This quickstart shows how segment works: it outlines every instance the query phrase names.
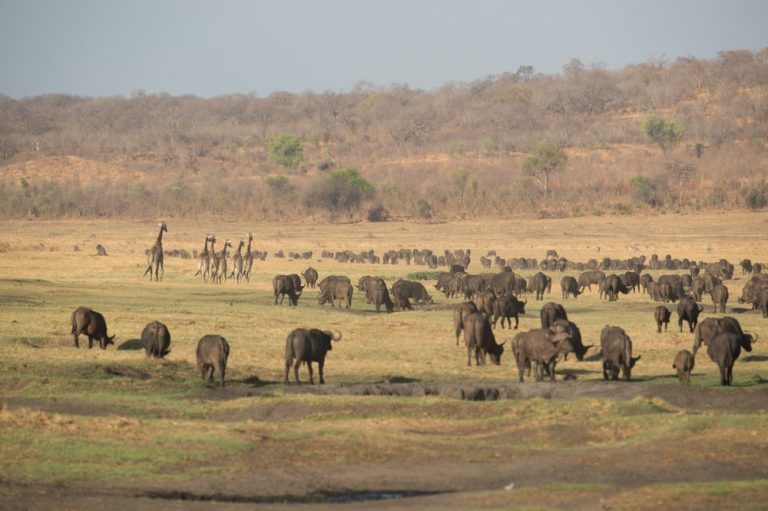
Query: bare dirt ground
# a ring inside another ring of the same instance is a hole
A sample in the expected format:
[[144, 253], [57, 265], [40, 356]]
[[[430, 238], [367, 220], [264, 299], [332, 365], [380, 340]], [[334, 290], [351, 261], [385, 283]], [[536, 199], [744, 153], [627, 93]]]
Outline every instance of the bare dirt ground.
[[[689, 438], [664, 440], [656, 443], [584, 450], [555, 449], [521, 453], [515, 456], [473, 462], [437, 455], [438, 462], [416, 462], [407, 459], [354, 465], [316, 463], [302, 466], [286, 462], [285, 468], [264, 468], [255, 452], [230, 473], [173, 481], [141, 482], [122, 481], [109, 488], [81, 483], [62, 485], [0, 485], [0, 508], [5, 509], [253, 509], [305, 510], [334, 508], [383, 510], [392, 509], [473, 509], [496, 508], [593, 509], [649, 509], [654, 506], [627, 499], [632, 492], [649, 486], [754, 480], [768, 476], [763, 450], [755, 448], [747, 439], [732, 446], [726, 456], [715, 456], [700, 449], [695, 432]], [[284, 392], [288, 394], [412, 396], [438, 395], [454, 399], [532, 399], [571, 400], [583, 397], [628, 402], [644, 398], [674, 414], [738, 411], [768, 411], [768, 387], [735, 394], [707, 388], [682, 386], [678, 384], [562, 381], [555, 383], [489, 385], [485, 383], [438, 383], [416, 382], [281, 387], [275, 384], [210, 390], [210, 399], [225, 400]], [[292, 424], [317, 410], [285, 404], [255, 404], [217, 419], [235, 422], [250, 420]], [[109, 414], [107, 409], [76, 403], [38, 406], [31, 402], [8, 402], [8, 408], [24, 406], [51, 412], [93, 415]], [[576, 446], [590, 441], [588, 436], [572, 425], [563, 425], [561, 434]], [[679, 509], [722, 509], [722, 503], [697, 499], [687, 504], [680, 503]], [[509, 434], [491, 435], [487, 440], [503, 446], [517, 441]], [[750, 509], [751, 498], [735, 508]]]

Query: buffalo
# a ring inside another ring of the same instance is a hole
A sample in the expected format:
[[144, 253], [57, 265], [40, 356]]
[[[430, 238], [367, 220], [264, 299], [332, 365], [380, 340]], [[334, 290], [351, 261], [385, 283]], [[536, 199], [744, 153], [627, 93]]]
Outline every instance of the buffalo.
[[512, 349], [516, 359], [520, 383], [524, 381], [524, 372], [532, 363], [536, 362], [535, 380], [540, 381], [543, 377], [545, 372], [549, 374], [551, 380], [555, 380], [555, 367], [558, 356], [563, 351], [572, 351], [571, 347], [565, 347], [571, 338], [569, 333], [559, 326], [555, 326], [548, 328], [535, 329], [525, 332], [519, 332], [512, 341]]
[[712, 338], [719, 333], [731, 333], [735, 335], [739, 338], [742, 345], [750, 344], [757, 342], [758, 337], [744, 332], [739, 323], [735, 318], [728, 316], [720, 318], [708, 318], [699, 323], [694, 334], [694, 343], [692, 353], [695, 356], [701, 345], [708, 345]]
[[600, 336], [604, 379], [618, 380], [620, 369], [627, 382], [631, 377], [631, 369], [642, 356], [632, 357], [632, 343], [630, 338], [622, 328], [617, 326], [606, 326], [601, 332], [601, 338]]
[[578, 280], [579, 290], [582, 292], [586, 286], [591, 292], [591, 285], [595, 284], [599, 286], [606, 277], [605, 273], [600, 270], [591, 270], [580, 273]]
[[681, 350], [676, 354], [672, 367], [677, 370], [677, 375], [680, 382], [690, 383], [691, 371], [693, 370], [695, 362], [694, 356], [687, 350]]
[[404, 280], [401, 279], [395, 282], [392, 286], [392, 294], [398, 297], [407, 298], [417, 303], [421, 302], [431, 304], [433, 303], [432, 297], [427, 292], [424, 286], [420, 282]]
[[315, 269], [310, 266], [302, 274], [306, 281], [306, 287], [315, 288], [318, 278], [318, 273]]
[[223, 336], [209, 334], [204, 336], [199, 340], [196, 352], [197, 367], [201, 374], [202, 379], [211, 382], [213, 381], [214, 373], [218, 373], [220, 381], [222, 387], [225, 386], [225, 377], [227, 361], [230, 351], [229, 344]]
[[717, 334], [709, 340], [707, 351], [711, 360], [717, 364], [720, 371], [721, 379], [721, 385], [728, 386], [732, 384], [732, 370], [735, 360], [739, 357], [742, 347], [748, 352], [752, 350], [750, 337], [746, 336], [741, 336], [731, 332], [722, 332]]
[[514, 295], [506, 295], [496, 299], [493, 304], [493, 311], [492, 324], [494, 328], [498, 320], [501, 319], [501, 327], [503, 330], [505, 320], [506, 318], [507, 325], [511, 330], [511, 318], [514, 317], [515, 321], [514, 329], [517, 329], [519, 324], [519, 314], [525, 314], [525, 305], [527, 304], [527, 300], [523, 301], [519, 301]]
[[547, 302], [542, 308], [540, 312], [541, 322], [541, 328], [548, 328], [553, 325], [555, 321], [559, 319], [568, 319], [566, 311], [562, 305], [552, 302]]
[[664, 326], [664, 332], [666, 332], [671, 316], [671, 311], [667, 307], [663, 305], [659, 305], [655, 310], [654, 316], [657, 326], [657, 333], [662, 333], [662, 323]]
[[578, 361], [582, 361], [588, 349], [592, 347], [592, 345], [583, 346], [581, 332], [576, 324], [566, 319], [558, 319], [554, 321], [553, 326], [566, 332], [570, 337], [569, 342], [561, 345], [560, 347], [566, 361], [569, 353], [572, 352], [576, 355]]
[[293, 366], [296, 385], [300, 383], [298, 372], [300, 364], [306, 363], [309, 376], [309, 383], [314, 385], [312, 363], [316, 362], [318, 366], [319, 378], [319, 383], [324, 385], [324, 363], [327, 352], [332, 350], [332, 341], [340, 341], [342, 337], [341, 333], [315, 329], [297, 328], [287, 335], [285, 350], [285, 370], [284, 383], [288, 385], [290, 367]]
[[543, 298], [545, 291], [549, 294], [551, 291], [551, 278], [541, 272], [539, 272], [533, 276], [531, 282], [532, 284], [531, 289], [535, 292], [536, 296], [536, 300], [543, 300]]
[[453, 321], [456, 340], [456, 345], [459, 346], [459, 336], [464, 328], [464, 321], [467, 316], [479, 312], [474, 302], [468, 301], [453, 306]]
[[476, 361], [476, 365], [485, 365], [486, 354], [490, 356], [492, 363], [499, 365], [504, 348], [504, 343], [498, 345], [497, 343], [487, 316], [481, 313], [472, 313], [463, 318], [464, 334], [465, 343], [467, 347], [467, 354], [468, 358], [467, 365], [471, 367], [471, 361], [473, 353]]
[[567, 295], [572, 295], [574, 299], [578, 297], [581, 293], [578, 282], [574, 277], [570, 276], [564, 276], [561, 280], [561, 286], [563, 301], [569, 296]]
[[713, 302], [714, 308], [714, 313], [717, 313], [718, 309], [718, 305], [723, 314], [725, 313], [725, 309], [729, 296], [728, 288], [721, 284], [716, 284], [712, 289], [710, 293]]
[[286, 294], [289, 298], [289, 305], [297, 306], [298, 300], [304, 288], [298, 275], [295, 274], [291, 275], [278, 275], [273, 278], [274, 304], [278, 305], [278, 297], [280, 297], [280, 304], [282, 304]]
[[319, 305], [323, 305], [326, 303], [330, 302], [333, 308], [337, 299], [339, 303], [339, 309], [344, 302], [347, 309], [351, 307], [353, 292], [353, 287], [351, 283], [346, 281], [336, 281], [333, 285], [330, 285], [323, 290], [322, 286], [318, 301]]
[[75, 347], [79, 349], [79, 334], [84, 333], [88, 338], [88, 346], [90, 350], [93, 346], [93, 340], [97, 338], [101, 349], [105, 350], [109, 344], [114, 344], [114, 336], [108, 336], [106, 322], [102, 314], [85, 307], [78, 307], [71, 315], [71, 334], [73, 335]]
[[704, 309], [703, 305], [699, 305], [691, 298], [686, 297], [678, 303], [677, 309], [678, 315], [678, 324], [681, 333], [682, 331], [682, 325], [683, 321], [688, 321], [690, 333], [693, 333], [697, 325], [699, 315]]
[[141, 334], [142, 345], [148, 358], [152, 357], [161, 358], [165, 357], [170, 351], [171, 335], [166, 325], [158, 321], [153, 321], [145, 326]]

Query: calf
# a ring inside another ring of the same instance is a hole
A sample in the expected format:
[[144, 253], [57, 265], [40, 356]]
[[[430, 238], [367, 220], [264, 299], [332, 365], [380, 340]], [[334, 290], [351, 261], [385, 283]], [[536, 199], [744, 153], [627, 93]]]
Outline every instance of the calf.
[[79, 334], [84, 333], [88, 338], [88, 346], [90, 350], [93, 346], [93, 340], [97, 338], [101, 349], [105, 350], [109, 344], [114, 344], [114, 336], [108, 336], [106, 322], [102, 314], [85, 307], [78, 307], [71, 315], [71, 334], [73, 335], [75, 347], [79, 349]]
[[327, 352], [333, 349], [331, 341], [340, 341], [342, 337], [340, 332], [323, 331], [318, 329], [297, 328], [287, 335], [285, 350], [285, 374], [284, 383], [289, 384], [289, 369], [293, 365], [295, 380], [296, 384], [300, 384], [298, 372], [300, 365], [305, 361], [308, 371], [310, 384], [314, 384], [312, 362], [318, 363], [319, 383], [324, 385], [324, 363]]
[[225, 375], [227, 362], [230, 351], [229, 343], [222, 336], [209, 334], [204, 336], [199, 340], [196, 352], [197, 367], [201, 374], [202, 379], [211, 382], [213, 381], [214, 373], [218, 373], [222, 388], [225, 386]]
[[142, 345], [145, 351], [147, 358], [153, 357], [162, 358], [171, 352], [169, 348], [171, 341], [171, 336], [166, 325], [158, 321], [153, 321], [145, 326], [141, 334]]
[[678, 379], [683, 383], [690, 383], [691, 372], [694, 367], [695, 361], [694, 356], [687, 350], [680, 350], [675, 357], [672, 368], [677, 370]]
[[632, 343], [630, 338], [622, 328], [615, 326], [606, 326], [601, 332], [601, 347], [603, 366], [603, 375], [605, 380], [609, 379], [609, 373], [612, 380], [617, 380], [620, 369], [625, 379], [629, 381], [631, 377], [631, 369], [641, 357], [632, 357]]
[[666, 306], [660, 305], [655, 309], [655, 319], [657, 326], [657, 333], [662, 333], [662, 324], [664, 324], [664, 331], [667, 332], [667, 327], [671, 317], [671, 312]]

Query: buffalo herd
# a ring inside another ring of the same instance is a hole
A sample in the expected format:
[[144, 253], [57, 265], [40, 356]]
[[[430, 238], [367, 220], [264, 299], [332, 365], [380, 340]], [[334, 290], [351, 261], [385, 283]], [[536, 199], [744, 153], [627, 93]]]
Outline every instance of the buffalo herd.
[[[443, 255], [417, 250], [392, 250], [379, 257], [374, 252], [322, 252], [322, 256], [341, 262], [414, 263], [436, 268], [443, 265], [451, 270], [437, 274], [434, 288], [448, 298], [461, 297], [465, 300], [452, 306], [453, 324], [457, 347], [462, 333], [467, 352], [467, 365], [484, 365], [487, 360], [499, 365], [505, 350], [512, 352], [521, 382], [534, 371], [534, 380], [555, 379], [556, 363], [572, 353], [581, 362], [592, 345], [584, 346], [578, 326], [569, 318], [564, 305], [548, 301], [540, 309], [541, 328], [517, 332], [512, 339], [499, 343], [493, 331], [498, 327], [516, 329], [529, 301], [520, 298], [530, 293], [535, 301], [543, 301], [546, 294], [551, 294], [552, 278], [543, 271], [580, 270], [578, 277], [564, 275], [560, 281], [563, 301], [574, 300], [594, 286], [600, 297], [612, 302], [629, 293], [646, 293], [652, 301], [664, 303], [677, 302], [678, 327], [682, 333], [684, 321], [695, 338], [692, 350], [679, 350], [672, 364], [681, 382], [689, 382], [698, 349], [705, 344], [709, 356], [719, 368], [721, 385], [731, 385], [733, 364], [743, 349], [749, 352], [758, 337], [743, 331], [737, 319], [727, 316], [697, 321], [705, 306], [699, 303], [707, 293], [712, 299], [714, 312], [725, 314], [730, 290], [722, 283], [732, 278], [735, 266], [724, 260], [709, 264], [685, 259], [636, 257], [627, 260], [603, 259], [578, 264], [561, 257], [552, 249], [542, 261], [524, 258], [500, 259], [493, 250], [479, 259], [484, 270], [496, 265], [500, 271], [475, 275], [467, 273], [471, 250], [446, 251]], [[364, 275], [355, 286], [347, 276], [331, 275], [319, 280], [318, 271], [310, 267], [300, 274], [276, 275], [272, 280], [275, 305], [282, 304], [287, 295], [289, 305], [296, 307], [305, 288], [318, 288], [318, 305], [330, 303], [332, 308], [351, 308], [355, 287], [377, 311], [400, 312], [435, 303], [422, 281], [399, 279], [389, 287], [382, 277]], [[288, 385], [291, 366], [298, 385], [300, 364], [307, 366], [309, 384], [314, 384], [312, 364], [317, 364], [320, 385], [324, 383], [325, 356], [341, 338], [341, 333], [311, 328], [296, 328], [286, 336], [284, 382]], [[604, 379], [631, 379], [631, 370], [642, 356], [634, 354], [631, 336], [620, 326], [606, 325], [600, 333], [599, 357]], [[223, 387], [230, 348], [228, 341], [220, 335], [205, 335], [199, 340], [196, 352], [197, 367], [203, 380], [212, 382], [215, 374]], [[86, 334], [91, 349], [95, 339], [102, 350], [114, 342], [102, 313], [80, 306], [70, 316], [75, 347], [79, 347], [79, 334]], [[737, 301], [768, 316], [768, 275], [762, 273], [763, 265], [745, 259], [740, 265], [743, 275], [750, 275]], [[170, 353], [171, 336], [166, 324], [153, 320], [141, 332], [141, 344], [148, 358], [162, 358]], [[215, 235], [207, 235], [196, 275], [217, 281], [227, 276], [227, 241], [221, 258], [215, 256]], [[251, 250], [251, 233], [246, 254], [240, 254], [245, 242], [240, 242], [232, 270], [237, 281], [248, 280], [253, 261], [267, 254]], [[658, 334], [666, 331], [672, 312], [662, 303], [653, 310]], [[685, 274], [665, 274], [655, 279], [643, 270], [688, 270]], [[310, 259], [312, 252], [290, 253], [290, 259]], [[519, 269], [538, 271], [527, 279], [515, 271]], [[275, 257], [284, 257], [282, 250]]]

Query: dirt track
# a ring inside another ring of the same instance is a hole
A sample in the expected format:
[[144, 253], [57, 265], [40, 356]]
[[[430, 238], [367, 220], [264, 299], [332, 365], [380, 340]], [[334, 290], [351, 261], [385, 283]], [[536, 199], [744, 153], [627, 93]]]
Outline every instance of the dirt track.
[[[165, 481], [135, 484], [129, 481], [109, 489], [94, 487], [86, 483], [64, 486], [7, 486], [0, 493], [0, 507], [7, 509], [146, 509], [291, 509], [325, 509], [345, 502], [345, 508], [384, 509], [454, 509], [480, 507], [490, 493], [505, 502], [525, 488], [553, 484], [605, 485], [598, 493], [602, 499], [621, 499], [623, 492], [650, 485], [768, 478], [768, 466], [748, 442], [741, 443], [724, 458], [716, 460], [698, 448], [696, 436], [665, 441], [639, 447], [597, 448], [589, 450], [543, 450], [475, 463], [444, 458], [439, 464], [389, 462], [348, 466], [318, 464], [294, 466], [287, 459], [285, 468], [263, 469], [256, 457], [246, 460], [246, 469], [229, 474], [193, 478], [179, 482]], [[761, 413], [768, 409], [768, 387], [738, 393], [668, 384], [585, 381], [490, 386], [486, 384], [445, 384], [413, 382], [285, 387], [271, 384], [249, 387], [234, 385], [225, 389], [210, 389], [210, 399], [230, 399], [279, 393], [293, 394], [354, 395], [439, 396], [471, 400], [543, 398], [557, 400], [580, 398], [607, 398], [624, 402], [643, 397], [673, 413], [732, 411]], [[281, 421], [288, 424], [313, 410], [257, 402], [218, 421]], [[597, 496], [572, 491], [567, 495], [537, 496], [536, 505], [564, 508], [598, 509]], [[57, 404], [56, 413], [98, 414], [107, 412]], [[585, 441], [571, 425], [561, 432], [577, 443]], [[51, 411], [49, 405], [11, 402], [8, 407], [23, 406]], [[502, 435], [493, 438], [493, 442], [514, 443], [516, 439]]]

